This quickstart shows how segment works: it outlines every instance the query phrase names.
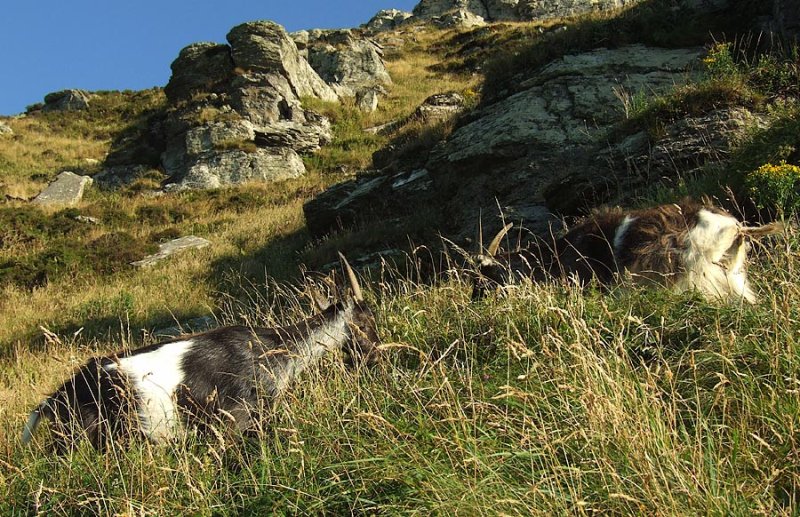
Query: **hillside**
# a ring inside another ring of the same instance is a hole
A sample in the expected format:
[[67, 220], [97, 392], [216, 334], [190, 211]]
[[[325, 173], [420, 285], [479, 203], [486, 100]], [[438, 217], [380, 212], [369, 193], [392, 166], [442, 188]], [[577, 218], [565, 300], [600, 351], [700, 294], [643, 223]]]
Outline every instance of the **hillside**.
[[[800, 290], [797, 218], [800, 153], [800, 63], [783, 2], [714, 2], [712, 11], [678, 8], [668, 1], [644, 2], [593, 11], [576, 6], [556, 14], [537, 11], [538, 2], [424, 2], [410, 13], [381, 13], [361, 30], [285, 34], [275, 23], [250, 23], [232, 28], [226, 44], [192, 44], [178, 55], [166, 88], [137, 92], [90, 92], [86, 109], [62, 110], [33, 105], [24, 116], [0, 119], [0, 455], [0, 513], [5, 514], [466, 514], [470, 515], [653, 514], [796, 515], [800, 510]], [[62, 456], [49, 454], [46, 431], [27, 447], [18, 438], [30, 410], [89, 357], [154, 343], [165, 335], [231, 324], [276, 326], [313, 313], [313, 304], [300, 290], [305, 277], [334, 266], [340, 249], [360, 268], [382, 339], [385, 359], [376, 369], [349, 369], [336, 357], [304, 375], [268, 414], [256, 440], [240, 442], [220, 433], [210, 440], [188, 434], [172, 445], [121, 444], [102, 454], [84, 445]], [[508, 218], [534, 233], [550, 231], [605, 203], [639, 208], [705, 194], [748, 221], [784, 219], [785, 234], [754, 245], [749, 271], [760, 301], [755, 304], [721, 305], [694, 295], [632, 285], [579, 287], [570, 282], [517, 285], [475, 302], [460, 249], [473, 250], [479, 226], [488, 236]], [[73, 207], [41, 207], [29, 201], [63, 170], [94, 176], [94, 183]], [[145, 269], [130, 266], [173, 238], [189, 235], [207, 238], [212, 244]], [[356, 63], [369, 62], [370, 78], [358, 78]]]

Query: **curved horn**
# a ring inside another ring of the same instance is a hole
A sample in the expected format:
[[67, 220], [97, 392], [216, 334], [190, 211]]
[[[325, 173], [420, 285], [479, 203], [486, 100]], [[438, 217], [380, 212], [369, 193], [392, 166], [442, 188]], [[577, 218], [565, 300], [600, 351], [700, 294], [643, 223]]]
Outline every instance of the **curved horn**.
[[507, 223], [498, 233], [491, 242], [487, 250], [488, 255], [491, 257], [495, 256], [499, 248], [501, 240], [502, 240], [513, 225], [513, 223]]
[[342, 264], [344, 268], [350, 283], [351, 288], [353, 292], [353, 299], [358, 302], [363, 301], [363, 295], [359, 284], [355, 274], [345, 257], [341, 252], [338, 252], [339, 257]]

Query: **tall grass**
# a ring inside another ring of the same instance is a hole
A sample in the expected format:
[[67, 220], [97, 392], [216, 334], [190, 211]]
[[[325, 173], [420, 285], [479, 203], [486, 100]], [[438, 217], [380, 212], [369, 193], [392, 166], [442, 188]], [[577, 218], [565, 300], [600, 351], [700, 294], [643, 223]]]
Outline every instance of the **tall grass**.
[[[754, 276], [762, 298], [756, 306], [720, 306], [693, 296], [625, 286], [604, 293], [562, 285], [519, 285], [479, 303], [470, 302], [468, 285], [456, 278], [430, 289], [404, 281], [368, 293], [377, 310], [387, 362], [375, 370], [348, 370], [334, 357], [302, 378], [266, 418], [255, 442], [186, 439], [163, 447], [137, 443], [101, 455], [85, 447], [60, 458], [44, 453], [45, 431], [32, 447], [22, 447], [16, 440], [27, 410], [87, 353], [65, 342], [49, 356], [22, 354], [3, 377], [0, 440], [6, 452], [0, 471], [7, 493], [0, 504], [3, 513], [171, 513], [218, 514], [278, 512], [347, 514], [352, 512], [541, 515], [570, 513], [794, 515], [800, 508], [800, 445], [796, 431], [800, 423], [800, 344], [798, 340], [798, 233], [793, 229], [769, 251], [759, 250]], [[264, 310], [263, 303], [226, 305], [224, 320], [274, 324], [300, 317], [303, 305], [283, 298], [282, 306]]]

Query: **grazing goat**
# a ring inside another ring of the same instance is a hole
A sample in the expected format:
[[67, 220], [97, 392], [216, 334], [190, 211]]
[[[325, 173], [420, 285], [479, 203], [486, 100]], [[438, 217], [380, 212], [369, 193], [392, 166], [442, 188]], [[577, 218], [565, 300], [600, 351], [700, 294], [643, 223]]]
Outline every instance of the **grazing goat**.
[[365, 304], [359, 284], [346, 259], [339, 254], [352, 291], [351, 295], [326, 307], [318, 314], [293, 325], [276, 328], [232, 326], [90, 360], [31, 413], [23, 431], [23, 442], [28, 443], [42, 417], [51, 421], [58, 448], [63, 449], [84, 435], [98, 449], [104, 449], [110, 440], [142, 434], [155, 443], [173, 438], [180, 423], [202, 427], [220, 423], [245, 431], [251, 430], [265, 404], [284, 391], [297, 375], [331, 350], [342, 349], [351, 360], [371, 364], [378, 359], [378, 337], [374, 315]]
[[514, 277], [527, 277], [537, 280], [552, 278], [574, 277], [583, 285], [595, 277], [602, 285], [612, 282], [619, 273], [628, 272], [635, 281], [664, 285], [679, 291], [695, 289], [707, 298], [734, 302], [742, 299], [753, 304], [756, 298], [746, 278], [746, 254], [750, 245], [748, 240], [782, 231], [780, 223], [754, 227], [743, 226], [727, 211], [705, 204], [685, 200], [679, 204], [664, 205], [646, 209], [627, 211], [612, 209], [596, 211], [562, 236], [549, 243], [543, 240], [531, 242], [526, 248], [497, 255], [500, 242], [510, 228], [510, 224], [501, 230], [490, 245], [486, 253], [477, 256], [479, 274], [473, 290], [473, 298], [481, 298], [490, 287], [508, 283]]

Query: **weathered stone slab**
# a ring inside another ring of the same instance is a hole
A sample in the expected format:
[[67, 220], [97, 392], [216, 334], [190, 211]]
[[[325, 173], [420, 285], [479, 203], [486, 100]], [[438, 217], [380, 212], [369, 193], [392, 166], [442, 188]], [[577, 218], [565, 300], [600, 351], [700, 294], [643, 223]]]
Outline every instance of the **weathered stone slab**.
[[78, 175], [69, 171], [64, 171], [43, 191], [33, 199], [33, 203], [39, 205], [64, 205], [75, 206], [82, 198], [85, 190], [87, 186], [91, 185], [93, 181], [91, 177]]
[[178, 253], [191, 249], [200, 249], [208, 246], [212, 243], [205, 239], [195, 236], [185, 236], [159, 245], [159, 251], [139, 261], [133, 262], [130, 264], [136, 267], [141, 268], [149, 267]]

